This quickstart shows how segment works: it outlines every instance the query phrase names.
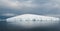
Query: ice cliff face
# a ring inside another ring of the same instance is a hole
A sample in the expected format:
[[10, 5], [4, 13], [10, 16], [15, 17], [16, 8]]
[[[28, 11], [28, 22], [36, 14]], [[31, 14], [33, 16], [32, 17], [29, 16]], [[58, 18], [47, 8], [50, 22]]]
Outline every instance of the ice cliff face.
[[59, 22], [59, 18], [46, 16], [37, 15], [31, 14], [25, 14], [21, 15], [14, 17], [6, 19], [8, 21], [6, 22], [11, 22], [11, 24], [14, 24], [19, 25], [25, 27], [34, 27], [43, 26], [47, 26], [55, 24]]

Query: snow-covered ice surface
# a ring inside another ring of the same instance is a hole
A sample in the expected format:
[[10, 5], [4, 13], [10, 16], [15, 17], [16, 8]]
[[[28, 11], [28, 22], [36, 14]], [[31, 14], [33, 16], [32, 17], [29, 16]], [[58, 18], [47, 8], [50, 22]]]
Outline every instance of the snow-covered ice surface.
[[44, 26], [49, 26], [54, 24], [59, 23], [59, 18], [46, 16], [37, 15], [31, 14], [25, 14], [21, 15], [18, 16], [14, 17], [13, 17], [6, 19], [8, 23], [9, 21], [10, 23], [11, 24], [24, 27], [27, 28], [39, 27]]

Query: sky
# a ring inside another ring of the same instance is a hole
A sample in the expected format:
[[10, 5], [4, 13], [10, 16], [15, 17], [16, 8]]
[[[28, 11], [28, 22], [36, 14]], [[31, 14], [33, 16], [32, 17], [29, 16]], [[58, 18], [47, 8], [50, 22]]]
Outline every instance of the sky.
[[37, 14], [42, 15], [55, 16], [60, 16], [60, 0], [0, 0], [0, 15], [5, 16], [14, 16], [24, 14]]

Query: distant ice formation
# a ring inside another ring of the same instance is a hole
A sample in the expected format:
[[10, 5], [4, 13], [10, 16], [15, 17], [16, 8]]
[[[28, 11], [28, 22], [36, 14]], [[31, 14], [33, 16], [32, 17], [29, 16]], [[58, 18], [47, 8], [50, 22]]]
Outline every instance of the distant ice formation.
[[59, 18], [46, 16], [39, 15], [29, 14], [25, 14], [21, 15], [18, 15], [20, 16], [12, 17], [7, 19], [6, 18], [7, 22], [11, 22], [11, 24], [14, 24], [25, 27], [36, 27], [45, 26], [49, 26], [55, 24], [59, 22]]

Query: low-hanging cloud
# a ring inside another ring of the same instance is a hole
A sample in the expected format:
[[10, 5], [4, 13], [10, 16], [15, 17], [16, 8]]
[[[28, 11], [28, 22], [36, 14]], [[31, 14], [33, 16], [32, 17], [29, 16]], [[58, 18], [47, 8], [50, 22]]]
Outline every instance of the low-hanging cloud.
[[9, 13], [6, 13], [2, 14], [2, 16], [16, 16], [18, 14]]

